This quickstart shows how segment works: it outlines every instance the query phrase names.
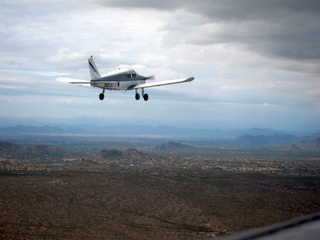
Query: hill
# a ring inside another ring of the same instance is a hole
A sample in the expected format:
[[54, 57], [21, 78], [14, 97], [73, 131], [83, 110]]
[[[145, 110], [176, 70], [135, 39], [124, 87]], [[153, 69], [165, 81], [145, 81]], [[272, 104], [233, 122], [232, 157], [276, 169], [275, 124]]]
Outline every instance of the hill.
[[296, 144], [301, 148], [312, 150], [320, 150], [320, 133], [317, 133], [310, 136], [307, 136], [298, 140]]
[[54, 159], [63, 157], [64, 156], [68, 156], [69, 154], [60, 148], [55, 146], [51, 146], [42, 144], [22, 145], [20, 145], [8, 142], [0, 141], [0, 157], [18, 160], [31, 160], [29, 161], [37, 160], [40, 158], [48, 160], [48, 158]]
[[108, 150], [104, 149], [95, 155], [90, 158], [92, 158], [96, 160], [105, 161], [119, 159], [135, 160], [139, 159], [143, 159], [147, 157], [147, 154], [145, 154], [141, 152], [134, 148], [129, 148], [123, 151], [115, 148], [113, 148]]

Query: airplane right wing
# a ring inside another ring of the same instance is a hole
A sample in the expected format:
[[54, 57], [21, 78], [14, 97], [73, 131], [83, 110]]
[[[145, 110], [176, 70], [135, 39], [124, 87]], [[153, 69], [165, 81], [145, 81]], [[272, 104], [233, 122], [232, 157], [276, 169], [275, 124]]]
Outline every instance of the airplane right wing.
[[154, 82], [139, 84], [134, 87], [134, 89], [145, 88], [160, 86], [174, 84], [178, 83], [189, 82], [194, 80], [194, 77], [188, 77], [190, 78], [186, 78], [170, 80]]

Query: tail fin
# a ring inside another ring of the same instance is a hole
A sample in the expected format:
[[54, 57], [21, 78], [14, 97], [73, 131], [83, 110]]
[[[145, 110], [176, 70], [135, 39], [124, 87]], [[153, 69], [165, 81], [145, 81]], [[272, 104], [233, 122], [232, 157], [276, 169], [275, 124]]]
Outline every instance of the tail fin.
[[101, 78], [99, 77], [101, 77], [97, 68], [94, 61], [92, 55], [88, 60], [89, 68], [91, 79]]

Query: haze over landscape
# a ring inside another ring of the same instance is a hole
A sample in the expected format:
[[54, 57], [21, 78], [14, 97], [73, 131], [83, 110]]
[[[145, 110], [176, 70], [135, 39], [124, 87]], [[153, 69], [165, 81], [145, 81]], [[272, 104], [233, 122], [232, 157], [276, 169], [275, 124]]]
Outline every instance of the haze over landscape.
[[[318, 131], [320, 119], [319, 42], [320, 18], [318, 1], [233, 1], [199, 1], [196, 5], [191, 1], [163, 1], [159, 2], [141, 1], [43, 1], [32, 0], [28, 1], [0, 1], [0, 35], [2, 39], [0, 65], [0, 116], [38, 119], [67, 118], [76, 120], [89, 117], [88, 122], [96, 118], [107, 125], [135, 123], [152, 126], [163, 125], [193, 128], [243, 128], [256, 127], [295, 131]], [[155, 74], [156, 81], [191, 76], [196, 78], [190, 83], [148, 89], [150, 99], [147, 103], [134, 101], [134, 92], [107, 92], [105, 101], [98, 100], [99, 89], [62, 84], [54, 81], [59, 75], [89, 80], [87, 57], [94, 55], [100, 72], [106, 72], [118, 67], [131, 67], [143, 75]]]

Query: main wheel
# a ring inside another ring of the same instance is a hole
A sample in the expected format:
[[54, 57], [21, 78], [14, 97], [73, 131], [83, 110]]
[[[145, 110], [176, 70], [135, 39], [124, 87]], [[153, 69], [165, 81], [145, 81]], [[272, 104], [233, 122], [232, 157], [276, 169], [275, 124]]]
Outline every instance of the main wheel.
[[148, 94], [144, 94], [143, 97], [145, 101], [148, 101]]
[[99, 99], [102, 101], [104, 98], [104, 94], [102, 93], [99, 94]]
[[140, 98], [140, 94], [138, 93], [136, 93], [135, 98], [137, 100], [141, 99]]

